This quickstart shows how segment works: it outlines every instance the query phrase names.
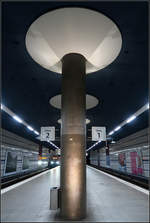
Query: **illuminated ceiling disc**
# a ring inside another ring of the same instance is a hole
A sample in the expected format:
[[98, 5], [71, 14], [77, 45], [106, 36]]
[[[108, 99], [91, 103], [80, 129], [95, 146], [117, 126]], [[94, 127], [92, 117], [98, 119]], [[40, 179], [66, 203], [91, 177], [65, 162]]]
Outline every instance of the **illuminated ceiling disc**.
[[[86, 119], [86, 124], [89, 124], [90, 122], [90, 120], [88, 119]], [[60, 125], [62, 123], [61, 119], [60, 119], [57, 121]]]
[[[87, 110], [93, 108], [97, 106], [99, 101], [98, 100], [96, 97], [92, 96], [87, 94], [86, 97], [86, 108]], [[49, 100], [50, 105], [51, 105], [56, 108], [59, 109], [61, 109], [61, 95], [57, 95], [53, 97]]]
[[62, 65], [61, 60], [64, 55], [71, 53], [78, 53], [84, 56], [87, 60], [86, 65], [86, 73], [90, 73], [102, 69], [112, 63], [116, 58], [119, 54], [121, 49], [122, 43], [122, 39], [121, 34], [118, 28], [114, 22], [109, 18], [101, 13], [93, 10], [83, 8], [73, 7], [69, 7], [65, 8], [60, 8], [49, 12], [41, 16], [31, 24], [28, 31], [26, 35], [26, 47], [28, 52], [33, 59], [39, 64], [43, 67], [47, 69], [58, 73], [62, 73]]

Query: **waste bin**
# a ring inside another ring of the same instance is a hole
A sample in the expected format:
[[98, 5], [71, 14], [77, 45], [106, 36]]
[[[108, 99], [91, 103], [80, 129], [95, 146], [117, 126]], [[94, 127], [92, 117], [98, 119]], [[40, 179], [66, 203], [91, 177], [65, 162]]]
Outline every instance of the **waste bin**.
[[59, 199], [60, 201], [60, 187], [52, 187], [50, 190], [50, 210], [54, 210], [58, 209], [60, 205], [59, 206], [60, 202]]

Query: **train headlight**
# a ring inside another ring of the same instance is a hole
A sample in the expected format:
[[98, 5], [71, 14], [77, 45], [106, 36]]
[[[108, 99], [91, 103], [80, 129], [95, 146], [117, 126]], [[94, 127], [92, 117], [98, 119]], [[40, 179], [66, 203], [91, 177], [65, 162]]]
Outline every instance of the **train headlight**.
[[38, 162], [38, 165], [42, 165], [42, 161], [40, 159]]
[[54, 164], [54, 161], [51, 161], [51, 164]]
[[59, 161], [56, 161], [56, 164], [59, 164]]

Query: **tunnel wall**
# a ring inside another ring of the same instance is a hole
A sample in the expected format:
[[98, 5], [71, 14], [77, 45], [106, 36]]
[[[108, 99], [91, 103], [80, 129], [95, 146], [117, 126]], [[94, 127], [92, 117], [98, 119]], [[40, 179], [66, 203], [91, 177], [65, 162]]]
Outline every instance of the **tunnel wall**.
[[110, 152], [109, 156], [106, 156], [105, 148], [99, 148], [94, 151], [90, 151], [90, 164], [91, 164], [98, 167], [104, 167], [123, 172], [128, 174], [133, 175], [140, 177], [148, 178], [149, 176], [149, 150], [148, 135], [149, 129], [147, 128], [131, 135], [118, 141], [114, 144], [110, 144]]

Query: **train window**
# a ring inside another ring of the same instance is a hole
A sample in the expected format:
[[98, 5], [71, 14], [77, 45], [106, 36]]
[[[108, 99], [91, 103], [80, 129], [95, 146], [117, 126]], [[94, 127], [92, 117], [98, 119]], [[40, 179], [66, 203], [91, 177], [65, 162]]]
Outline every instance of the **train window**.
[[17, 171], [17, 153], [15, 152], [8, 151], [7, 153], [7, 157], [5, 170], [5, 174], [13, 173]]
[[23, 156], [23, 162], [22, 169], [24, 170], [29, 169], [29, 160], [27, 156]]

